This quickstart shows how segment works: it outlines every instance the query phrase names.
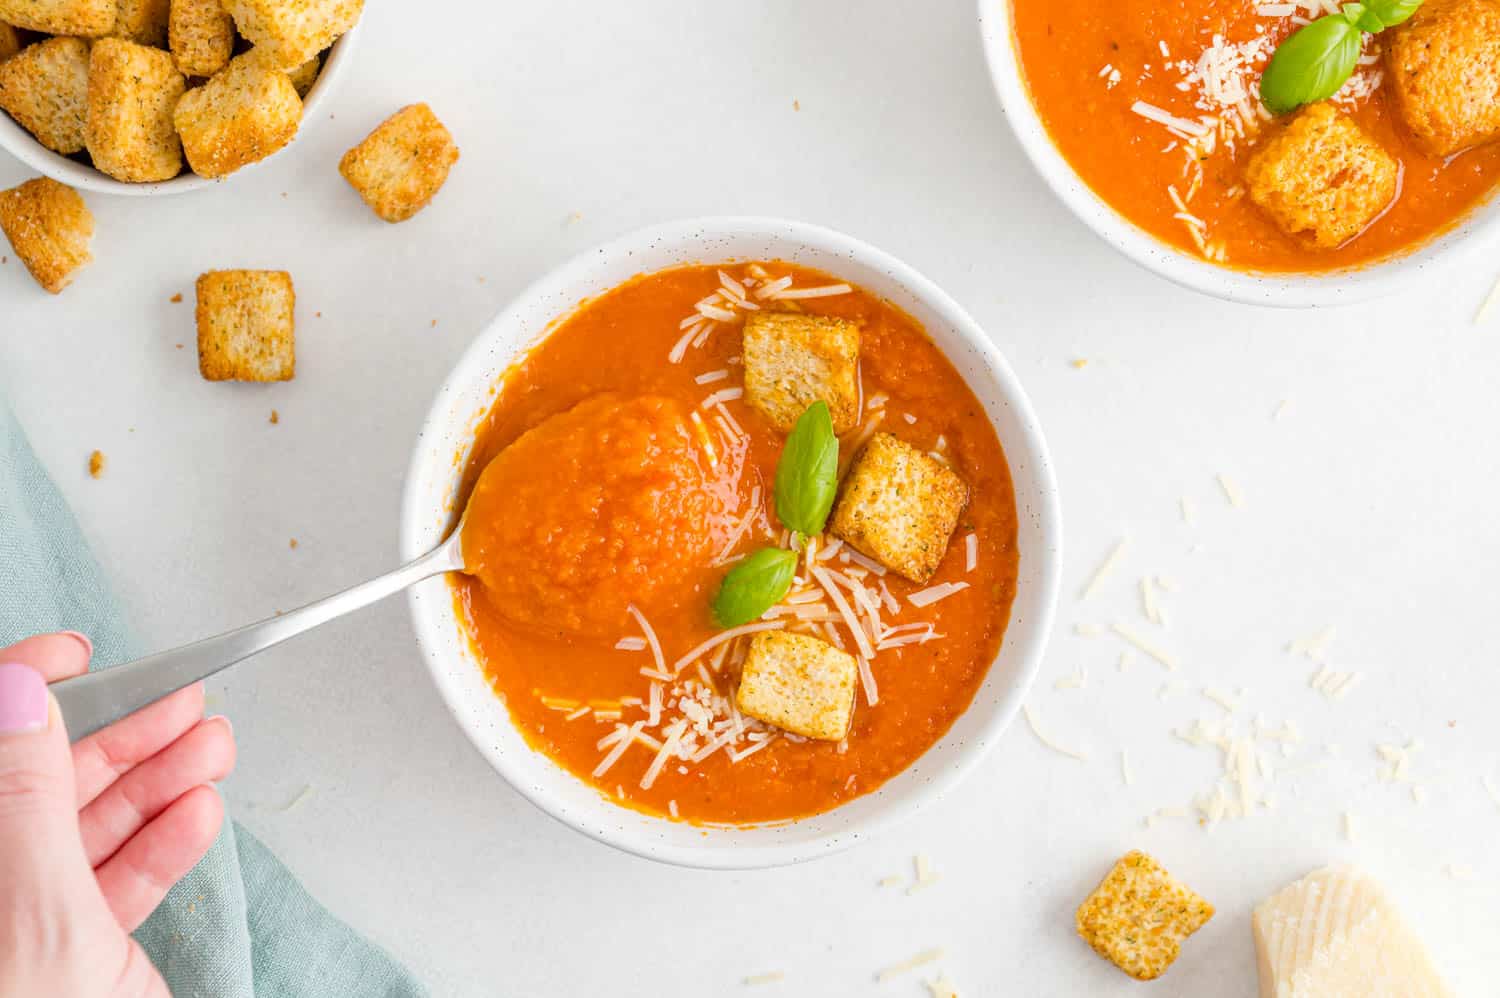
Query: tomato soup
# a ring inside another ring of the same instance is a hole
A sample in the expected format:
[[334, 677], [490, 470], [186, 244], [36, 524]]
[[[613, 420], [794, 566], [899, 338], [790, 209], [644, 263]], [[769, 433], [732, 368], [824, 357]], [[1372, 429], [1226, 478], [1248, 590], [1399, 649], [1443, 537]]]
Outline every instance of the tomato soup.
[[[1016, 507], [1006, 458], [979, 401], [917, 323], [894, 305], [818, 271], [779, 262], [684, 267], [641, 276], [579, 306], [505, 374], [468, 457], [464, 495], [474, 497], [463, 543], [472, 574], [451, 577], [455, 602], [481, 667], [529, 744], [624, 806], [691, 822], [735, 824], [787, 820], [824, 811], [878, 788], [935, 744], [971, 702], [1002, 642], [1017, 579]], [[840, 647], [872, 643], [847, 735], [838, 742], [803, 738], [740, 714], [733, 696], [751, 636], [721, 629], [709, 608], [728, 570], [757, 547], [798, 545], [777, 520], [772, 494], [784, 438], [743, 397], [742, 327], [748, 311], [759, 307], [853, 320], [861, 327], [859, 424], [839, 441], [843, 467], [878, 430], [930, 453], [964, 478], [970, 497], [934, 576], [918, 586], [826, 535], [801, 548], [793, 591], [753, 626], [806, 634]], [[812, 577], [838, 576], [860, 593], [870, 619], [843, 615]], [[850, 623], [869, 628], [856, 641]]]
[[1357, 266], [1416, 247], [1457, 223], [1493, 192], [1500, 177], [1500, 142], [1479, 146], [1447, 158], [1426, 154], [1399, 117], [1382, 55], [1382, 35], [1367, 37], [1359, 66], [1332, 102], [1400, 164], [1399, 188], [1389, 207], [1352, 238], [1333, 248], [1318, 248], [1302, 235], [1288, 235], [1246, 194], [1246, 164], [1281, 126], [1262, 107], [1258, 91], [1261, 74], [1279, 42], [1310, 19], [1337, 7], [1318, 0], [1282, 3], [1247, 0], [1122, 0], [1108, 4], [1085, 0], [1010, 0], [1016, 43], [1031, 98], [1057, 149], [1094, 192], [1130, 221], [1165, 243], [1232, 268], [1266, 272], [1312, 272]]

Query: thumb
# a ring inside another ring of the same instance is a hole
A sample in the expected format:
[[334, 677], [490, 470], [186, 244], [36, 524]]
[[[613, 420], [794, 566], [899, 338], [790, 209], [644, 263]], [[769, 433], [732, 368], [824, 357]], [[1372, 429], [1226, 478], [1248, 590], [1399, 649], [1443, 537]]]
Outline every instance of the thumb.
[[56, 873], [60, 861], [73, 857], [65, 844], [78, 839], [72, 756], [62, 720], [42, 674], [27, 664], [0, 661], [0, 882], [18, 886]]

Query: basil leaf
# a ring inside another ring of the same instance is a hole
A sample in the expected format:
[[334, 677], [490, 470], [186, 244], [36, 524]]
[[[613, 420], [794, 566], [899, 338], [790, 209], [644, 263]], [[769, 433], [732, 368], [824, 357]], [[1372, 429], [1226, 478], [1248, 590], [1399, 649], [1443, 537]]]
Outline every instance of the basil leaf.
[[833, 429], [830, 410], [826, 402], [818, 401], [808, 408], [797, 421], [784, 446], [777, 468], [775, 480], [775, 504], [778, 518], [789, 529], [808, 536], [820, 533], [823, 529], [834, 501], [837, 486], [838, 442]]
[[795, 552], [778, 548], [765, 548], [755, 552], [734, 566], [726, 575], [712, 606], [713, 615], [720, 627], [727, 629], [754, 621], [782, 600], [790, 589], [799, 559]]
[[1333, 96], [1352, 75], [1360, 55], [1363, 37], [1360, 29], [1342, 14], [1324, 16], [1301, 28], [1283, 41], [1272, 56], [1261, 80], [1261, 97], [1266, 107], [1275, 114], [1282, 114]]
[[[1364, 30], [1375, 33], [1400, 24], [1412, 17], [1420, 7], [1424, 0], [1365, 0], [1359, 5], [1363, 11], [1357, 22]], [[1350, 7], [1344, 7], [1346, 17]]]

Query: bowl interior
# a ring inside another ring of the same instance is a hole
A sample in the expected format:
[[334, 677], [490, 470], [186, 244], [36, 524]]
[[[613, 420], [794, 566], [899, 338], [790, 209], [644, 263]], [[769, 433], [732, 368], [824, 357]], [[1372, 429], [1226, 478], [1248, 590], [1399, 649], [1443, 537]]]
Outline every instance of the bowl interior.
[[[152, 183], [129, 183], [116, 180], [87, 165], [49, 150], [7, 115], [0, 113], [0, 147], [39, 173], [79, 190], [126, 196], [146, 197], [184, 193], [213, 185], [219, 181], [194, 174], [184, 166], [184, 172], [169, 180]], [[303, 124], [314, 119], [314, 115], [333, 92], [352, 55], [358, 30], [358, 25], [335, 41], [325, 57], [319, 75], [303, 101]], [[259, 163], [243, 168], [251, 169]]]
[[411, 558], [437, 545], [450, 525], [473, 427], [493, 399], [496, 384], [513, 360], [582, 299], [604, 291], [639, 273], [687, 263], [778, 258], [825, 269], [891, 300], [918, 319], [967, 380], [995, 425], [1013, 474], [1019, 513], [1020, 575], [1018, 593], [1002, 649], [972, 705], [942, 740], [906, 771], [880, 789], [826, 814], [787, 823], [738, 828], [692, 826], [640, 814], [615, 805], [526, 745], [473, 662], [444, 579], [429, 580], [411, 591], [410, 600], [420, 644], [438, 688], [457, 721], [492, 765], [517, 789], [552, 815], [593, 837], [650, 858], [703, 867], [742, 868], [801, 861], [847, 846], [936, 795], [976, 762], [1014, 715], [1038, 666], [1055, 599], [1059, 559], [1059, 516], [1051, 468], [1030, 406], [1006, 363], [973, 321], [938, 289], [890, 256], [834, 233], [795, 223], [749, 219], [721, 219], [669, 225], [626, 238], [575, 259], [531, 288], [484, 330], [441, 390], [418, 442], [407, 485], [402, 524], [402, 557]]
[[1284, 307], [1301, 307], [1348, 304], [1394, 294], [1408, 289], [1428, 271], [1490, 248], [1500, 241], [1500, 198], [1492, 197], [1455, 226], [1413, 250], [1351, 269], [1305, 274], [1262, 274], [1227, 269], [1163, 243], [1128, 221], [1082, 181], [1052, 141], [1030, 97], [1012, 31], [1012, 0], [978, 0], [980, 33], [993, 80], [1008, 122], [1034, 166], [1059, 198], [1090, 228], [1130, 259], [1169, 280], [1199, 292], [1237, 302]]

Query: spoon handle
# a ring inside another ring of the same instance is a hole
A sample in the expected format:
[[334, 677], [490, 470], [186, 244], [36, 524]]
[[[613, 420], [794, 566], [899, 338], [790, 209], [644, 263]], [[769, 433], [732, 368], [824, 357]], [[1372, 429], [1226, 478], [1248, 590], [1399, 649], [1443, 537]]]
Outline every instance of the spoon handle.
[[127, 715], [272, 646], [387, 597], [429, 577], [464, 568], [457, 529], [443, 545], [399, 569], [287, 613], [118, 666], [55, 683], [51, 686], [71, 741], [76, 742]]

